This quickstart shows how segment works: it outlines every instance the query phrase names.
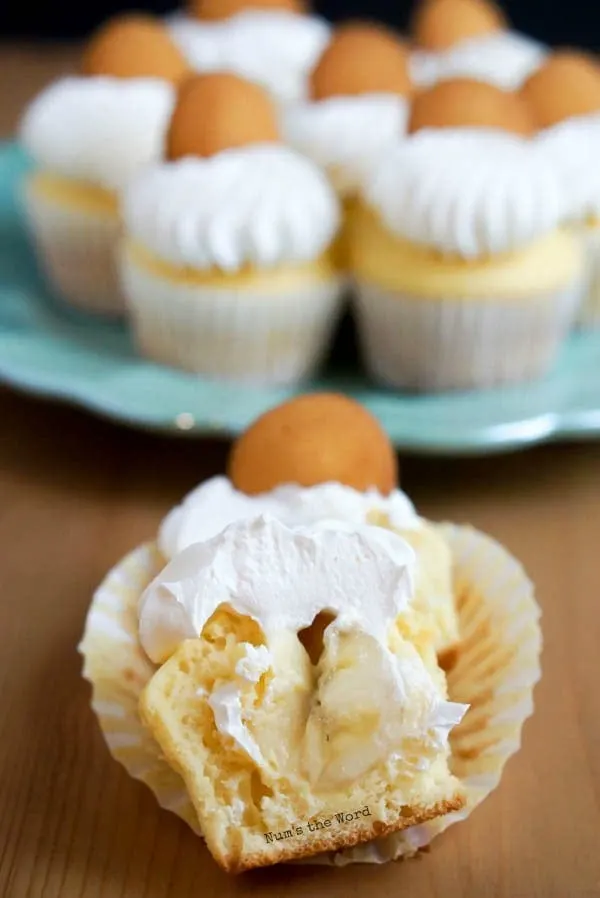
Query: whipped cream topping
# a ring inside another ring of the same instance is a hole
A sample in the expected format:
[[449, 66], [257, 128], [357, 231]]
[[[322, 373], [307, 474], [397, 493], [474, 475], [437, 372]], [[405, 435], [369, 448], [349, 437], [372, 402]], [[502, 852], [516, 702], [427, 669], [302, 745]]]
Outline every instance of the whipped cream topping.
[[375, 166], [383, 150], [396, 142], [405, 135], [408, 116], [408, 104], [405, 98], [396, 95], [371, 93], [358, 96], [333, 97], [319, 101], [299, 103], [289, 107], [284, 113], [282, 126], [284, 137], [291, 145], [310, 158], [327, 172], [339, 193], [349, 193], [359, 189], [367, 172]]
[[420, 87], [428, 87], [440, 80], [462, 77], [474, 78], [507, 90], [516, 90], [535, 71], [540, 67], [549, 51], [544, 45], [520, 33], [509, 30], [463, 41], [443, 52], [414, 51], [411, 55], [410, 64], [412, 81]]
[[566, 216], [569, 221], [580, 222], [592, 217], [600, 219], [600, 169], [598, 162], [600, 155], [600, 113], [568, 119], [542, 131], [535, 138], [536, 147], [542, 157], [553, 165], [563, 185], [568, 205]]
[[283, 103], [292, 102], [305, 96], [308, 75], [330, 39], [331, 26], [319, 17], [294, 14], [284, 10], [257, 10], [248, 9], [224, 21], [204, 22], [180, 15], [169, 18], [168, 27], [172, 36], [190, 65], [198, 71], [229, 71], [255, 82], [269, 91]]
[[133, 79], [68, 77], [54, 82], [36, 97], [26, 111], [21, 124], [20, 135], [25, 148], [38, 165], [56, 174], [91, 183], [109, 190], [118, 190], [125, 186], [139, 170], [161, 158], [164, 138], [174, 103], [175, 94], [172, 85], [158, 79], [146, 78]]
[[176, 265], [204, 269], [214, 267], [233, 272], [250, 263], [263, 268], [285, 263], [300, 263], [314, 260], [326, 249], [335, 235], [339, 219], [339, 203], [324, 174], [312, 163], [290, 148], [276, 144], [259, 144], [225, 151], [209, 158], [185, 158], [175, 162], [159, 164], [147, 169], [134, 180], [124, 194], [123, 215], [129, 235], [161, 258]]
[[408, 497], [399, 489], [385, 497], [375, 489], [359, 492], [350, 487], [334, 482], [305, 488], [295, 484], [282, 485], [267, 493], [250, 496], [236, 490], [228, 478], [222, 476], [213, 478], [203, 483], [184, 498], [183, 502], [169, 513], [160, 527], [158, 540], [159, 548], [165, 557], [171, 558], [194, 543], [205, 541], [216, 535], [233, 522], [252, 518], [267, 513], [290, 527], [310, 525], [323, 520], [334, 520], [357, 525], [369, 523], [369, 514], [378, 513], [386, 515], [391, 525], [400, 528], [414, 528], [420, 526], [421, 521]]
[[195, 543], [174, 557], [142, 595], [139, 608], [139, 630], [141, 644], [152, 662], [161, 663], [172, 654], [183, 640], [199, 636], [205, 623], [219, 606], [225, 604], [258, 622], [268, 639], [279, 631], [298, 631], [310, 625], [320, 611], [327, 610], [338, 616], [332, 627], [340, 630], [353, 624], [385, 643], [389, 625], [408, 606], [412, 596], [412, 583], [415, 555], [408, 543], [392, 531], [372, 526], [321, 526], [290, 528], [270, 516], [262, 516], [236, 522], [208, 541]]
[[258, 765], [264, 764], [258, 732], [253, 738], [244, 722], [243, 681], [255, 682], [271, 664], [270, 646], [276, 646], [283, 635], [296, 633], [309, 626], [320, 612], [327, 611], [335, 617], [324, 632], [324, 650], [318, 666], [318, 682], [304, 737], [303, 754], [305, 770], [313, 782], [341, 783], [350, 780], [386, 758], [404, 753], [403, 739], [424, 738], [432, 752], [443, 750], [450, 728], [462, 718], [467, 706], [446, 702], [414, 646], [406, 641], [393, 653], [388, 646], [389, 631], [399, 614], [409, 609], [414, 589], [415, 554], [407, 542], [393, 532], [377, 527], [329, 524], [292, 529], [271, 517], [264, 516], [233, 524], [207, 542], [194, 544], [175, 557], [144, 592], [139, 605], [139, 639], [148, 656], [157, 664], [166, 660], [183, 640], [199, 636], [212, 614], [223, 605], [258, 622], [265, 636], [266, 647], [248, 652], [248, 645], [231, 681], [217, 684], [208, 700], [218, 728]]
[[564, 216], [566, 200], [559, 178], [552, 164], [536, 151], [532, 141], [495, 129], [425, 129], [409, 137], [388, 154], [367, 185], [366, 198], [391, 232], [414, 243], [468, 259], [511, 251], [536, 240], [554, 229]]

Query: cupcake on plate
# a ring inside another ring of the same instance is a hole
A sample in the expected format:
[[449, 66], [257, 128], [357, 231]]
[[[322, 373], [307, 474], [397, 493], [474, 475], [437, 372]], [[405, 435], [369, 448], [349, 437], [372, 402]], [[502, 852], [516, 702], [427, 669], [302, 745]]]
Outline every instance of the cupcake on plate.
[[446, 81], [416, 96], [409, 122], [409, 137], [389, 152], [366, 184], [363, 202], [354, 217], [351, 242], [352, 268], [357, 286], [357, 312], [366, 365], [375, 379], [389, 386], [420, 390], [472, 389], [528, 380], [547, 371], [572, 321], [579, 298], [582, 258], [576, 239], [560, 228], [565, 208], [564, 193], [554, 167], [536, 152], [531, 140], [535, 128], [527, 106], [520, 97], [475, 80]]
[[109, 22], [91, 39], [83, 55], [80, 75], [59, 79], [40, 93], [26, 110], [20, 129], [22, 143], [37, 165], [25, 184], [26, 214], [48, 282], [57, 297], [82, 310], [110, 315], [122, 315], [124, 306], [118, 278], [116, 253], [120, 231], [118, 193], [141, 168], [161, 158], [164, 135], [173, 108], [176, 85], [188, 71], [183, 58], [160, 23], [148, 16], [128, 15]]
[[263, 89], [232, 74], [194, 75], [181, 89], [167, 135], [165, 161], [148, 168], [131, 183], [124, 196], [125, 235], [121, 271], [135, 336], [141, 352], [151, 359], [195, 373], [250, 382], [293, 384], [313, 374], [326, 352], [340, 309], [340, 283], [328, 254], [339, 224], [338, 201], [325, 176], [314, 164], [280, 142], [276, 109]]
[[600, 173], [598, 167], [600, 148], [600, 63], [596, 57], [575, 51], [558, 51], [550, 56], [544, 66], [526, 82], [522, 89], [522, 95], [528, 103], [540, 131], [536, 141], [540, 151], [556, 168], [563, 183], [568, 202], [567, 222], [582, 243], [586, 261], [582, 301], [576, 322], [583, 327], [600, 327]]
[[510, 29], [508, 21], [499, 7], [488, 0], [422, 0], [416, 8], [411, 29], [411, 36], [415, 46], [411, 59], [412, 78], [420, 87], [429, 86], [442, 79], [464, 77], [477, 79], [508, 90], [516, 89], [534, 71], [540, 66], [547, 52], [541, 43]]
[[199, 72], [228, 71], [254, 82], [266, 89], [278, 103], [287, 104], [305, 96], [307, 76], [329, 40], [330, 26], [325, 20], [310, 13], [304, 3], [299, 0], [191, 0], [185, 13], [178, 13], [167, 21], [171, 34], [192, 68]]
[[[375, 165], [383, 149], [401, 138], [405, 132], [411, 88], [408, 66], [408, 51], [400, 39], [391, 31], [382, 26], [366, 23], [351, 23], [338, 27], [309, 79], [309, 100], [290, 106], [284, 114], [283, 129], [286, 140], [326, 171], [344, 206], [346, 220], [350, 220], [357, 193], [366, 172]], [[343, 231], [338, 245], [340, 268], [346, 269], [345, 235]]]
[[[392, 449], [372, 417], [344, 397], [312, 395], [284, 405], [259, 419], [239, 441], [230, 464], [231, 477], [249, 492], [228, 491], [232, 521], [227, 521], [215, 494], [196, 518], [196, 538], [165, 556], [154, 543], [138, 547], [107, 576], [92, 600], [81, 645], [85, 677], [92, 685], [92, 706], [112, 755], [135, 777], [148, 785], [162, 806], [181, 816], [205, 841], [218, 863], [230, 872], [305, 857], [318, 864], [379, 863], [415, 854], [447, 826], [467, 816], [498, 784], [505, 763], [519, 746], [523, 723], [532, 712], [532, 688], [539, 677], [540, 631], [532, 587], [518, 563], [499, 545], [471, 528], [445, 525], [437, 529], [449, 552], [460, 639], [458, 658], [446, 676], [437, 661], [431, 632], [418, 605], [420, 569], [434, 563], [413, 550], [400, 533], [364, 522], [366, 482], [389, 492], [376, 500], [407, 514], [407, 500], [391, 492], [396, 464]], [[289, 523], [266, 508], [263, 487], [277, 491], [277, 476], [308, 484], [339, 477], [348, 483], [322, 501], [315, 490], [297, 485], [295, 509], [305, 515]], [[210, 512], [222, 515], [218, 530], [211, 532]], [[257, 503], [249, 514], [241, 506], [242, 500]]]

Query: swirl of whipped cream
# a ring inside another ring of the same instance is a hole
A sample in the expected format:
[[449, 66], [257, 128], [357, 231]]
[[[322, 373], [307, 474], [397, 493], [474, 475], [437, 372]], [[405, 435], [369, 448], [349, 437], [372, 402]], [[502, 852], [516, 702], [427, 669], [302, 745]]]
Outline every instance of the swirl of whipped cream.
[[183, 640], [200, 635], [204, 625], [221, 604], [228, 604], [236, 611], [257, 621], [268, 639], [282, 630], [296, 632], [310, 625], [320, 611], [328, 610], [337, 616], [335, 630], [354, 625], [383, 644], [387, 643], [388, 628], [411, 603], [414, 587], [415, 553], [407, 542], [394, 532], [378, 527], [350, 525], [340, 527], [324, 524], [291, 528], [269, 515], [234, 522], [208, 541], [193, 544], [173, 558], [141, 596], [139, 606], [139, 628], [141, 644], [150, 658], [159, 663], [171, 654]]
[[541, 66], [548, 52], [544, 46], [533, 40], [516, 32], [506, 31], [462, 42], [456, 47], [442, 55], [438, 62], [437, 80], [465, 77], [486, 82], [506, 90], [517, 90], [529, 76]]
[[387, 515], [391, 525], [400, 528], [416, 528], [422, 523], [409, 499], [401, 490], [395, 490], [388, 496], [382, 496], [375, 488], [362, 493], [336, 482], [322, 484], [305, 488], [295, 484], [282, 485], [267, 493], [250, 495], [237, 491], [228, 478], [221, 476], [207, 480], [185, 497], [182, 503], [171, 511], [161, 524], [158, 540], [159, 548], [165, 557], [172, 558], [192, 544], [210, 539], [235, 521], [248, 519], [267, 513], [291, 527], [313, 524], [323, 520], [334, 520], [355, 525], [367, 524], [371, 513]]
[[307, 77], [329, 40], [331, 28], [326, 21], [318, 17], [295, 14], [284, 10], [255, 10], [249, 9], [221, 22], [203, 22], [179, 15], [170, 20], [168, 26], [172, 36], [190, 65], [198, 71], [230, 71], [261, 85], [283, 103], [295, 101], [305, 96]]
[[535, 138], [536, 147], [545, 160], [554, 166], [563, 184], [568, 205], [567, 214], [568, 221], [580, 222], [592, 217], [600, 219], [600, 113], [568, 119], [542, 131]]
[[332, 97], [316, 102], [308, 102], [292, 105], [283, 113], [282, 128], [285, 140], [327, 171], [339, 193], [351, 192], [360, 188], [366, 173], [375, 165], [382, 152], [405, 135], [408, 116], [408, 105], [405, 98], [391, 94], [378, 94], [374, 93], [355, 96]]
[[149, 168], [131, 183], [124, 195], [123, 215], [130, 236], [161, 258], [176, 265], [205, 269], [215, 266], [226, 271], [236, 271], [246, 264], [268, 267], [283, 263], [299, 263], [314, 260], [325, 250], [335, 235], [339, 220], [339, 203], [324, 174], [308, 160], [289, 148], [276, 144], [258, 144], [225, 151], [209, 158], [187, 158]]
[[408, 241], [468, 259], [511, 251], [534, 241], [556, 228], [564, 215], [566, 203], [559, 179], [552, 165], [536, 151], [531, 141], [502, 131], [466, 128], [424, 130], [410, 137], [392, 151], [371, 178], [366, 190], [367, 201], [378, 212], [387, 228]]
[[513, 31], [502, 31], [462, 41], [445, 51], [437, 53], [417, 50], [412, 53], [410, 60], [411, 78], [418, 87], [429, 87], [439, 80], [462, 77], [474, 78], [507, 90], [517, 89], [542, 63], [548, 52], [544, 45], [520, 33]]
[[122, 189], [140, 169], [160, 159], [166, 130], [174, 104], [175, 96], [173, 86], [159, 79], [143, 78], [126, 80], [108, 77], [67, 77], [54, 82], [36, 97], [26, 111], [21, 124], [20, 135], [25, 148], [38, 165], [56, 174], [91, 183], [110, 190]]

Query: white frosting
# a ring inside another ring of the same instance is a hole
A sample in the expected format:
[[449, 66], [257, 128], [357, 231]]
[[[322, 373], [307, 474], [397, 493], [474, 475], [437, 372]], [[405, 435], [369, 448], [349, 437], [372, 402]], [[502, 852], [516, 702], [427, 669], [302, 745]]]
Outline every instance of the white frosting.
[[373, 94], [333, 97], [321, 101], [300, 103], [289, 107], [283, 117], [283, 134], [289, 143], [327, 171], [339, 193], [351, 192], [359, 188], [363, 182], [366, 173], [374, 167], [383, 150], [396, 142], [405, 134], [408, 115], [408, 105], [405, 98], [391, 94]]
[[367, 200], [379, 213], [388, 228], [401, 237], [448, 254], [455, 254], [468, 259], [515, 250], [553, 230], [559, 223], [565, 211], [565, 197], [555, 168], [537, 152], [532, 142], [502, 131], [464, 128], [424, 130], [408, 138], [390, 153], [370, 180], [366, 192]]
[[[244, 723], [241, 679], [254, 683], [271, 663], [268, 647], [283, 633], [295, 633], [309, 626], [320, 611], [328, 611], [335, 617], [324, 633], [325, 650], [320, 668], [316, 698], [307, 723], [304, 748], [306, 766], [311, 779], [344, 782], [358, 776], [381, 759], [403, 753], [402, 739], [423, 738], [436, 750], [444, 747], [449, 729], [462, 718], [467, 706], [445, 702], [414, 646], [407, 642], [396, 654], [388, 648], [388, 632], [399, 614], [408, 609], [413, 595], [414, 551], [400, 536], [384, 528], [334, 525], [291, 529], [272, 518], [263, 516], [233, 524], [208, 542], [194, 544], [173, 559], [141, 596], [139, 611], [140, 641], [149, 657], [158, 664], [167, 659], [183, 640], [199, 635], [212, 614], [223, 604], [256, 621], [265, 635], [266, 651], [245, 649], [245, 656], [236, 666], [236, 679], [216, 687], [209, 699], [217, 728], [233, 740], [258, 765], [264, 764], [258, 737], [253, 738]], [[351, 728], [353, 721], [360, 725], [366, 717], [371, 718], [366, 735]]]
[[130, 235], [161, 258], [176, 265], [204, 269], [216, 266], [226, 271], [236, 271], [246, 264], [268, 267], [284, 263], [301, 263], [315, 259], [326, 249], [335, 235], [339, 219], [339, 203], [324, 174], [311, 162], [289, 148], [276, 144], [258, 144], [225, 151], [209, 158], [188, 158], [151, 167], [134, 180], [124, 195], [123, 216]]
[[411, 78], [420, 87], [432, 86], [437, 81], [450, 78], [465, 77], [477, 79], [507, 90], [517, 90], [527, 78], [540, 67], [549, 51], [544, 45], [522, 34], [512, 31], [501, 31], [482, 37], [468, 39], [442, 52], [415, 51], [410, 57]]
[[267, 637], [282, 630], [296, 632], [310, 625], [320, 611], [328, 610], [336, 614], [335, 629], [356, 625], [380, 641], [385, 641], [389, 624], [407, 607], [412, 595], [412, 577], [415, 560], [414, 552], [400, 536], [384, 528], [366, 526], [353, 528], [321, 526], [290, 528], [268, 515], [235, 522], [210, 540], [192, 545], [174, 557], [142, 595], [139, 610], [140, 642], [151, 660], [160, 663], [170, 656], [182, 641], [199, 635], [205, 623], [220, 605], [227, 604], [240, 613], [256, 620]]
[[568, 204], [567, 217], [570, 221], [584, 221], [590, 217], [600, 217], [600, 112], [566, 120], [539, 133], [535, 141], [541, 155], [554, 166], [563, 184]]
[[264, 87], [283, 103], [292, 102], [305, 96], [307, 77], [329, 40], [331, 28], [324, 20], [314, 16], [299, 15], [283, 10], [257, 10], [248, 9], [224, 21], [203, 22], [179, 15], [170, 19], [168, 26], [173, 38], [191, 66], [199, 71], [231, 71]]
[[294, 484], [280, 486], [268, 493], [250, 496], [236, 490], [226, 477], [215, 477], [203, 483], [189, 494], [182, 503], [170, 512], [160, 527], [158, 542], [160, 550], [167, 558], [171, 558], [194, 543], [205, 541], [218, 534], [231, 523], [265, 514], [271, 515], [290, 527], [310, 525], [322, 520], [335, 520], [352, 524], [367, 524], [369, 513], [376, 511], [388, 515], [392, 525], [401, 528], [413, 528], [420, 525], [420, 519], [408, 497], [401, 490], [394, 490], [389, 496], [382, 496], [375, 488], [363, 493], [335, 482], [305, 488]]
[[237, 662], [235, 670], [237, 675], [249, 682], [254, 683], [259, 681], [261, 677], [272, 665], [272, 657], [267, 647], [263, 645], [255, 646], [249, 643], [244, 643], [244, 656]]
[[160, 159], [166, 130], [173, 107], [175, 94], [172, 86], [164, 81], [148, 78], [131, 79], [68, 77], [55, 82], [40, 93], [26, 110], [21, 126], [21, 138], [26, 149], [38, 165], [59, 175], [92, 183], [110, 190], [119, 190], [143, 167]]

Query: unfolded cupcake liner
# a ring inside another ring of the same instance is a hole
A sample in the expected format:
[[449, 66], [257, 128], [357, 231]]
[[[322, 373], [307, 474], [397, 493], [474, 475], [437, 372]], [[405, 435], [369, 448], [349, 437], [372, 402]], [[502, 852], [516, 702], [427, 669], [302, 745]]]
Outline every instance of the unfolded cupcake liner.
[[585, 226], [578, 230], [578, 234], [584, 247], [584, 275], [582, 295], [582, 299], [576, 319], [576, 325], [584, 329], [600, 327], [600, 226]]
[[121, 261], [122, 278], [137, 343], [142, 354], [158, 362], [210, 377], [256, 383], [287, 385], [301, 382], [312, 376], [320, 366], [328, 349], [342, 306], [343, 283], [340, 278], [318, 279], [273, 291], [261, 291], [259, 287], [221, 288], [206, 285], [182, 283], [162, 276], [139, 265], [126, 250]]
[[41, 265], [53, 293], [64, 302], [82, 311], [114, 317], [123, 316], [125, 307], [118, 274], [117, 255], [121, 228], [117, 214], [83, 210], [52, 201], [31, 185], [25, 185], [25, 209], [29, 228], [32, 234]]
[[[461, 811], [350, 850], [311, 858], [308, 862], [320, 864], [380, 863], [414, 855], [450, 825], [467, 817], [499, 783], [504, 766], [520, 745], [522, 728], [533, 709], [533, 689], [540, 676], [541, 633], [539, 623], [540, 613], [531, 584], [519, 563], [497, 542], [472, 528], [447, 524], [441, 529], [452, 550], [461, 641], [457, 661], [448, 674], [449, 699], [471, 705], [468, 713], [451, 735], [451, 769], [464, 785], [468, 801]], [[155, 670], [138, 641], [137, 608], [140, 595], [166, 562], [154, 545], [145, 545], [132, 552], [109, 574], [93, 598], [79, 650], [84, 658], [83, 675], [92, 685], [92, 706], [111, 754], [135, 778], [145, 783], [154, 793], [160, 805], [180, 816], [200, 835], [200, 827], [182, 779], [168, 766], [153, 738], [141, 723], [138, 711], [139, 696]]]
[[419, 391], [437, 391], [486, 388], [529, 380], [544, 374], [554, 361], [563, 340], [572, 324], [581, 299], [580, 280], [551, 294], [522, 298], [422, 297], [386, 290], [372, 284], [358, 283], [355, 295], [359, 334], [366, 366], [374, 379], [388, 386]]

